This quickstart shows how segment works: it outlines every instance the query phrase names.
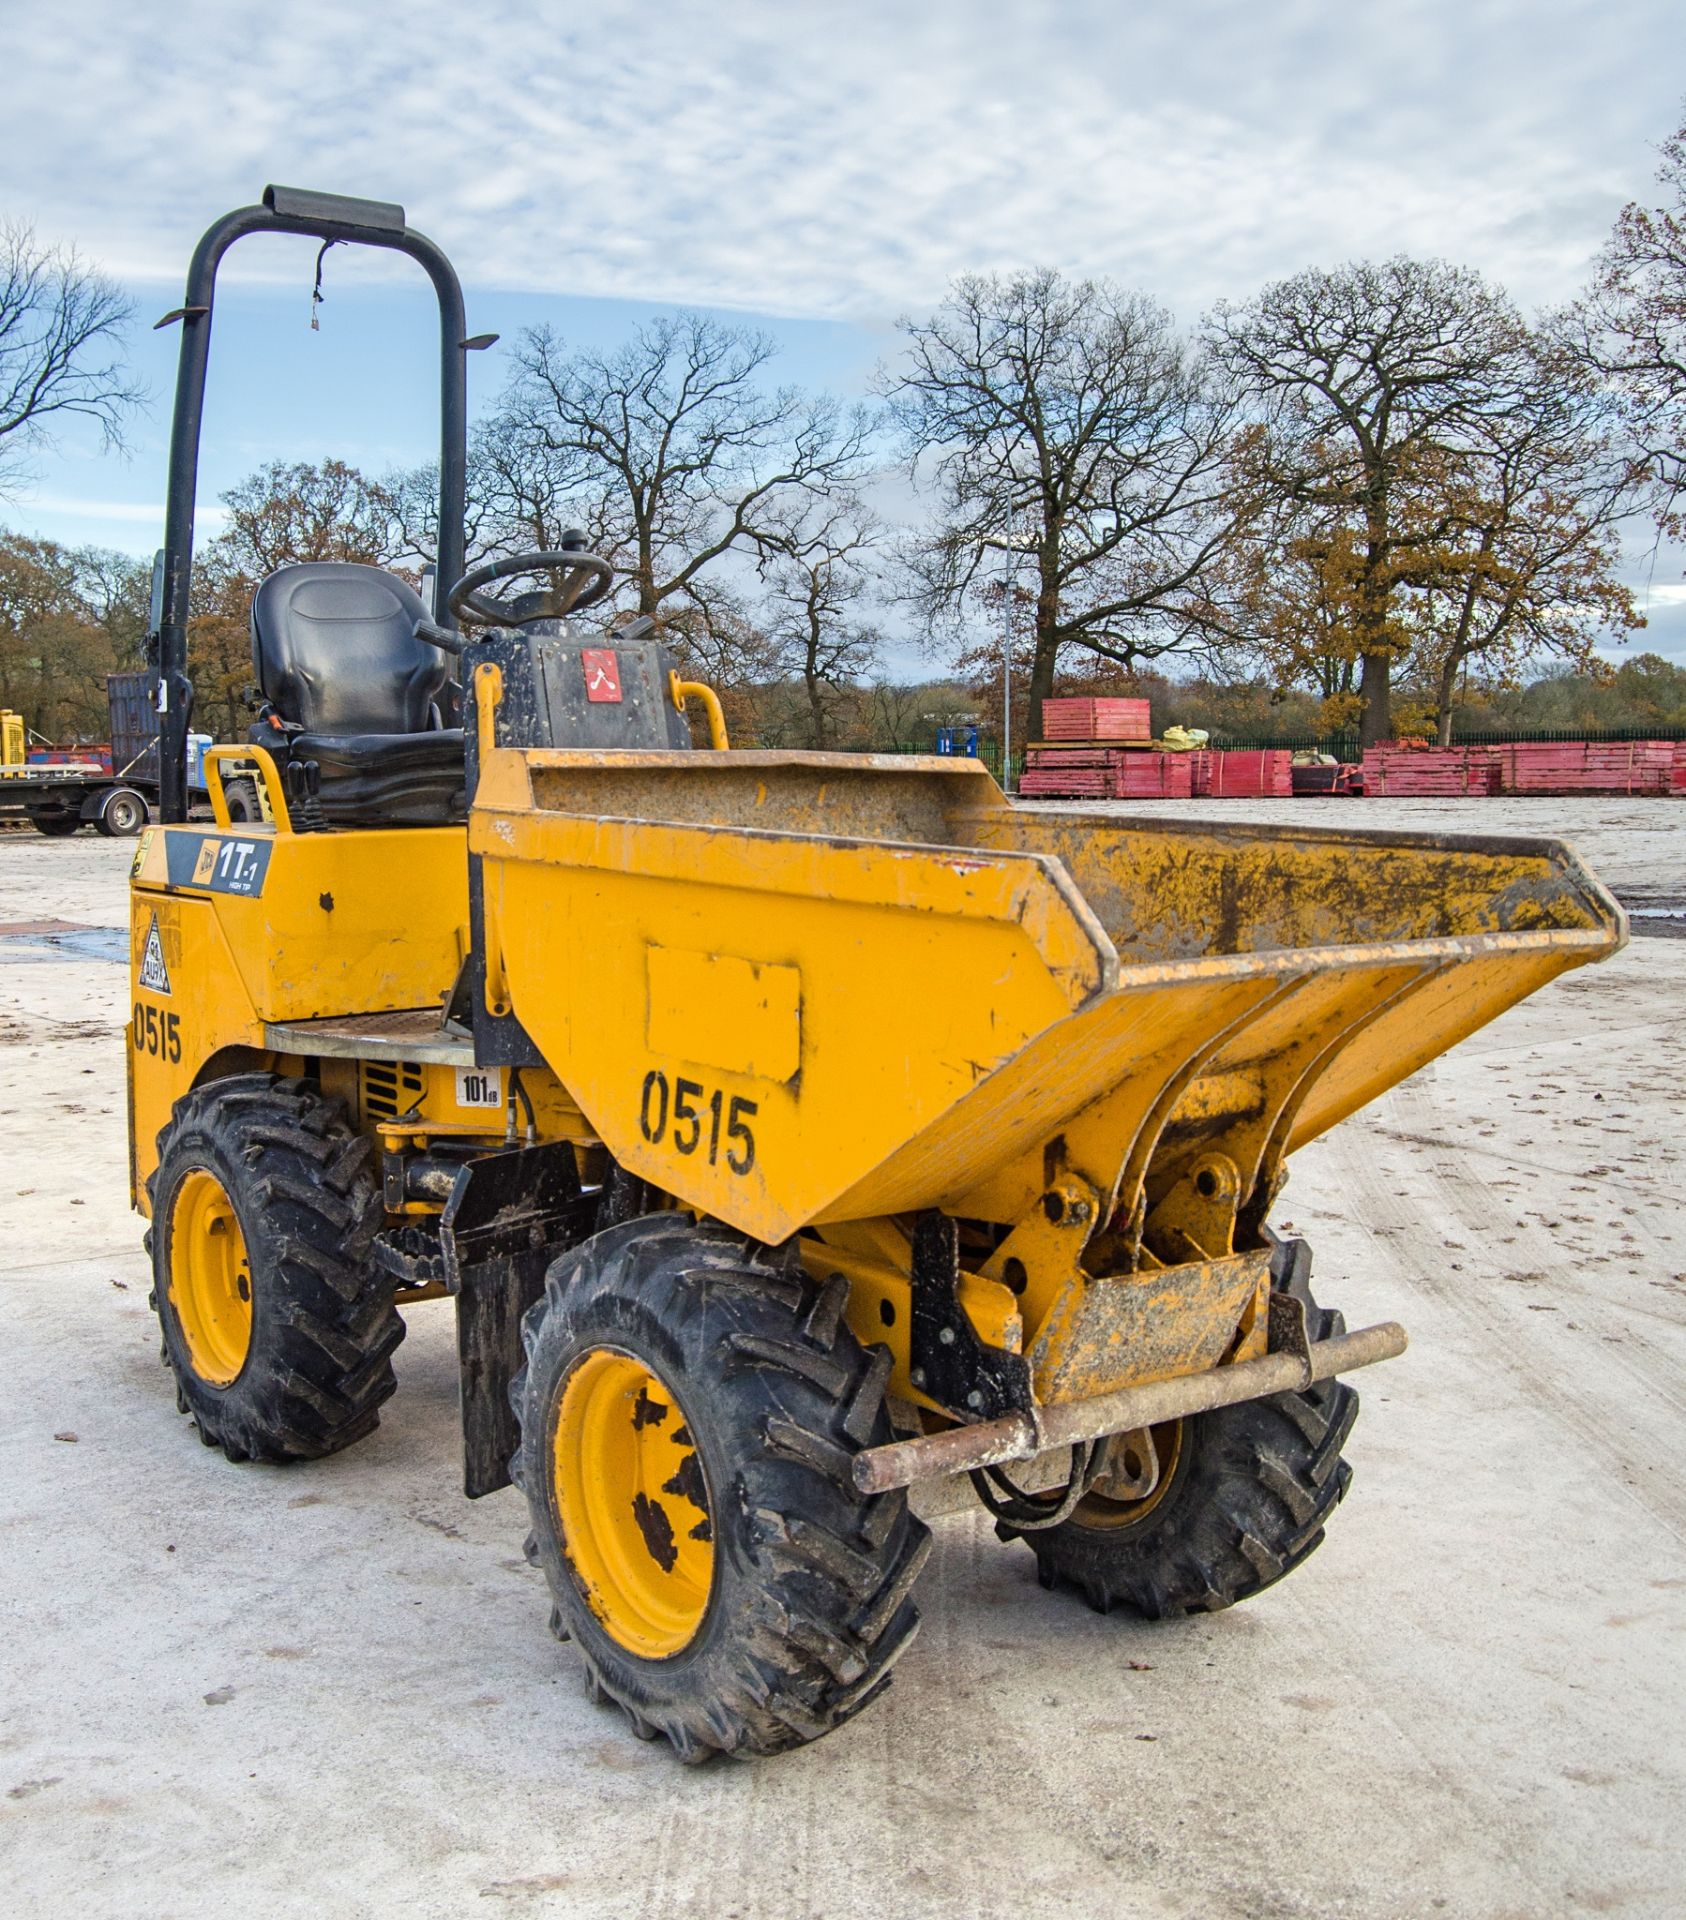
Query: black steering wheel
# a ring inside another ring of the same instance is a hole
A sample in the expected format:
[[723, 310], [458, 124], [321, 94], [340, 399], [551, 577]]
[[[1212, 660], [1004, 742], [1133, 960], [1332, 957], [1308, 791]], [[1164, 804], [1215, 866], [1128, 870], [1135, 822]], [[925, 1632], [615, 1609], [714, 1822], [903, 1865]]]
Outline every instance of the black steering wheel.
[[[464, 575], [451, 589], [447, 604], [452, 615], [463, 625], [522, 626], [543, 619], [562, 619], [598, 602], [607, 595], [613, 585], [613, 567], [602, 557], [571, 547], [563, 550], [522, 552], [477, 568]], [[481, 591], [496, 580], [537, 572], [562, 573], [559, 585], [506, 598]]]

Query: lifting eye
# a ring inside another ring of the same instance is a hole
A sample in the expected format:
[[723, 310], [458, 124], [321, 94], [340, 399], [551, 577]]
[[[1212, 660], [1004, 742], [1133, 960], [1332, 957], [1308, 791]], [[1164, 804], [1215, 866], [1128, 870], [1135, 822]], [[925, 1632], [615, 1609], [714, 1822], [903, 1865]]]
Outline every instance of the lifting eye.
[[1222, 1155], [1212, 1155], [1194, 1169], [1192, 1179], [1194, 1190], [1203, 1200], [1212, 1201], [1233, 1198], [1239, 1194], [1241, 1183], [1239, 1171], [1232, 1160]]

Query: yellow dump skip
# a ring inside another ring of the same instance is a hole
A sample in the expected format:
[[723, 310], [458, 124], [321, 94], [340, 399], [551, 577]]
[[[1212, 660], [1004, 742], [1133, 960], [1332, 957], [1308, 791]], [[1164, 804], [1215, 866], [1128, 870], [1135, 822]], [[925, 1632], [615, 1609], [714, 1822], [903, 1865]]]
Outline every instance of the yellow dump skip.
[[1289, 1153], [1563, 971], [1613, 952], [1626, 936], [1622, 912], [1566, 846], [1548, 841], [1249, 826], [1033, 812], [1012, 807], [976, 762], [826, 755], [494, 752], [487, 753], [469, 843], [484, 859], [489, 937], [515, 1010], [618, 1160], [684, 1201], [772, 1243], [807, 1225], [939, 1207], [972, 1220], [1017, 1222], [1061, 1170], [1107, 1196], [1111, 1221], [1152, 1261], [1216, 1258], [1253, 1243]]

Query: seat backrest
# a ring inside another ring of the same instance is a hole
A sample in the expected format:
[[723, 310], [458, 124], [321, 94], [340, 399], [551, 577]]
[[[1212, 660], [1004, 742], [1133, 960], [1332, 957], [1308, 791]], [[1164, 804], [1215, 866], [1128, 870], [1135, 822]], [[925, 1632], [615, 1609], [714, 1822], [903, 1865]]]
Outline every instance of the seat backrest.
[[285, 566], [265, 580], [254, 594], [251, 618], [254, 663], [260, 690], [282, 719], [313, 733], [332, 735], [421, 733], [432, 725], [431, 708], [449, 675], [446, 655], [415, 636], [415, 623], [426, 616], [421, 598], [404, 581], [378, 568], [351, 562], [312, 562]]

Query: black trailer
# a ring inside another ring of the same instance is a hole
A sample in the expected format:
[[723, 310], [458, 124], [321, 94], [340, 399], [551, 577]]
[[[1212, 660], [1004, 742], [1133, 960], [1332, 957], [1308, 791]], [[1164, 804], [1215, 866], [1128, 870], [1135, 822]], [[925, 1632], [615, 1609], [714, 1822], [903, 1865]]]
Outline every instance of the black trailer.
[[[108, 837], [131, 837], [142, 831], [159, 796], [159, 727], [150, 672], [136, 671], [107, 676], [111, 752], [109, 772], [99, 761], [29, 762], [20, 744], [15, 759], [9, 751], [0, 767], [0, 820], [27, 817], [40, 833], [53, 837], [67, 836], [90, 824]], [[202, 786], [196, 755], [190, 753], [186, 776], [188, 790]]]
[[136, 785], [106, 772], [95, 763], [58, 763], [0, 767], [0, 819], [27, 817], [39, 832], [52, 837], [71, 835], [88, 823], [110, 837], [130, 837], [139, 833], [149, 818], [149, 799]]

